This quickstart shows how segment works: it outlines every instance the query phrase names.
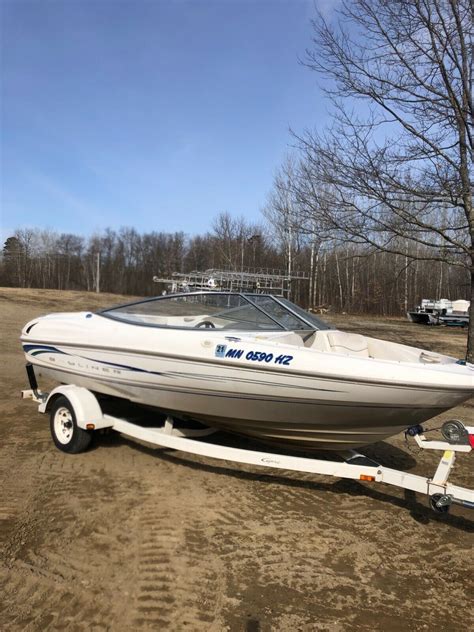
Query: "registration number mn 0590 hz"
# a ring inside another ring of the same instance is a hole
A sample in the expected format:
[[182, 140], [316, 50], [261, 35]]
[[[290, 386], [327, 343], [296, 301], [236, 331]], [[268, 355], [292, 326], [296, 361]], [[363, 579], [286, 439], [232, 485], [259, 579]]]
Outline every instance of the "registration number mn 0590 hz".
[[248, 361], [269, 363], [288, 366], [293, 359], [292, 355], [281, 354], [276, 356], [272, 353], [268, 353], [259, 351], [250, 350], [246, 354], [244, 349], [232, 348], [227, 349], [227, 345], [217, 345], [215, 351], [216, 357], [236, 359], [240, 359], [244, 358]]

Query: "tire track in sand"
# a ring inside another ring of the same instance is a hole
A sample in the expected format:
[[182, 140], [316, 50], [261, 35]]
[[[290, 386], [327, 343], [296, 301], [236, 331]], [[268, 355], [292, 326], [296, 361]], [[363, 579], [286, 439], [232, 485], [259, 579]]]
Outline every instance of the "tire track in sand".
[[[196, 509], [191, 502], [186, 507], [179, 497], [170, 498], [160, 493], [159, 497], [153, 496], [139, 508], [137, 531], [140, 535], [137, 557], [137, 588], [134, 600], [135, 612], [131, 621], [131, 628], [157, 630], [178, 630], [209, 631], [222, 629], [219, 622], [221, 584], [223, 577], [219, 563], [209, 555], [211, 547], [206, 525], [199, 525], [199, 515], [194, 516]], [[195, 523], [192, 530], [185, 528], [191, 515]], [[176, 518], [181, 512], [186, 515], [186, 520], [177, 522]], [[167, 502], [173, 503], [172, 511], [167, 510]]]
[[[103, 469], [97, 454], [93, 452], [77, 457], [62, 454], [51, 447], [48, 451], [17, 463], [16, 476], [8, 479], [9, 493], [18, 494], [19, 501], [9, 523], [9, 529], [1, 557], [0, 574], [2, 605], [0, 612], [0, 629], [20, 631], [55, 630], [103, 631], [124, 629], [120, 623], [127, 608], [126, 594], [129, 589], [129, 559], [128, 518], [141, 496], [142, 491], [139, 480], [131, 472], [118, 478], [116, 469], [112, 476]], [[130, 487], [134, 489], [134, 494], [130, 495]]]

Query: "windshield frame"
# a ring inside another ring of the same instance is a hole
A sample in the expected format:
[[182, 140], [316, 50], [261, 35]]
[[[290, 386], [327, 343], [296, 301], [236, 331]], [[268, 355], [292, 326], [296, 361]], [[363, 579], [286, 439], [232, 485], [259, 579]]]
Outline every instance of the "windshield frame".
[[[252, 307], [262, 313], [268, 318], [275, 323], [278, 329], [248, 329], [248, 331], [255, 332], [269, 331], [273, 332], [282, 331], [314, 332], [320, 330], [309, 319], [307, 320], [284, 303], [278, 300], [278, 297], [268, 293], [257, 294], [237, 292], [213, 291], [195, 291], [193, 292], [182, 292], [147, 298], [136, 301], [116, 305], [94, 312], [97, 315], [123, 323], [146, 327], [173, 330], [202, 331], [204, 330], [193, 327], [187, 327], [178, 325], [174, 326], [134, 321], [114, 315], [112, 312], [121, 308], [169, 299], [208, 295], [213, 296], [217, 295], [232, 296], [237, 296], [241, 298]], [[290, 328], [286, 326], [269, 313], [261, 306], [251, 300], [250, 296], [267, 297], [272, 299], [281, 307], [288, 312], [306, 326], [300, 329]], [[233, 329], [229, 327], [228, 329], [214, 329], [211, 331], [220, 332], [231, 332], [233, 331], [243, 333], [244, 330], [237, 328]]]

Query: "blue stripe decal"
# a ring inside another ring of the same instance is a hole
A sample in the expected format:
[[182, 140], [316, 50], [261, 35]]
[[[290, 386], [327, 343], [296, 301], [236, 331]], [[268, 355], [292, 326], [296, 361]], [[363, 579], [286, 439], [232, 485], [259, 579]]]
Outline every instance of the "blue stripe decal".
[[[34, 356], [40, 355], [43, 353], [54, 353], [71, 356], [73, 355], [62, 351], [52, 346], [44, 345], [40, 345], [24, 344], [23, 347], [24, 351]], [[162, 375], [162, 372], [150, 371], [132, 366], [109, 362], [76, 355], [76, 357], [93, 362], [135, 372], [145, 373], [157, 375]]]
[[52, 346], [44, 345], [31, 345], [27, 344], [22, 346], [26, 352], [35, 355], [42, 353], [51, 352], [60, 354], [69, 355]]

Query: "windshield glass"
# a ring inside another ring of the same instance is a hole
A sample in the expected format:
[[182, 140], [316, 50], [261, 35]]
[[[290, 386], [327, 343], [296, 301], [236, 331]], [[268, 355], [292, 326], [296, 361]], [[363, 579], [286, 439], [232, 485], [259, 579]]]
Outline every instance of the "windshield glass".
[[293, 314], [280, 303], [275, 300], [270, 296], [266, 295], [246, 295], [246, 297], [256, 305], [262, 308], [265, 312], [284, 326], [287, 330], [307, 330], [312, 327]]
[[261, 310], [256, 307], [243, 296], [238, 294], [224, 294], [211, 292], [209, 293], [185, 294], [147, 300], [101, 311], [102, 315], [142, 325], [181, 328], [194, 328], [280, 331], [285, 328]]
[[316, 330], [329, 330], [333, 328], [330, 325], [321, 319], [310, 313], [305, 310], [297, 305], [282, 297], [276, 297], [275, 301], [276, 300], [286, 306], [313, 326]]
[[248, 294], [209, 292], [198, 292], [153, 298], [104, 310], [100, 313], [105, 316], [141, 325], [177, 328], [201, 328], [256, 331], [261, 330], [268, 331], [330, 329], [327, 324], [284, 298], [261, 294]]

